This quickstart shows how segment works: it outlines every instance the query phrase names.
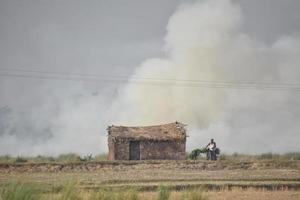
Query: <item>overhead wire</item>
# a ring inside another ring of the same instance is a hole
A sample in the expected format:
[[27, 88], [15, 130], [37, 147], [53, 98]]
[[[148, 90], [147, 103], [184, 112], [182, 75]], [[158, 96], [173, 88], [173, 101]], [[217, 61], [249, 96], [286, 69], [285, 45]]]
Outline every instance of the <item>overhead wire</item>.
[[140, 77], [119, 75], [99, 74], [94, 74], [74, 73], [61, 72], [53, 71], [45, 71], [28, 69], [24, 70], [25, 69], [15, 68], [0, 68], [0, 71], [4, 71], [23, 72], [37, 73], [48, 74], [61, 75], [76, 76], [93, 77], [108, 78], [106, 77], [119, 78], [123, 78], [127, 79], [129, 78], [133, 79], [146, 80], [166, 81], [170, 81], [191, 82], [201, 82], [208, 83], [229, 84], [249, 84], [268, 85], [272, 85], [291, 86], [296, 86], [300, 87], [300, 83], [278, 83], [258, 82], [240, 82], [220, 81], [205, 80], [191, 79], [179, 79], [169, 78], [149, 77]]
[[12, 68], [0, 68], [0, 76], [5, 77], [11, 77], [30, 78], [48, 80], [63, 80], [78, 81], [85, 82], [83, 81], [96, 82], [125, 82], [137, 84], [141, 84], [162, 86], [164, 85], [178, 87], [178, 86], [191, 87], [198, 87], [232, 89], [253, 89], [258, 90], [293, 91], [300, 91], [300, 84], [294, 83], [283, 83], [249, 82], [243, 82], [221, 81], [204, 80], [182, 79], [167, 78], [155, 77], [142, 77], [130, 76], [118, 75], [96, 74], [71, 73], [65, 72], [61, 72], [45, 71], [28, 69]]

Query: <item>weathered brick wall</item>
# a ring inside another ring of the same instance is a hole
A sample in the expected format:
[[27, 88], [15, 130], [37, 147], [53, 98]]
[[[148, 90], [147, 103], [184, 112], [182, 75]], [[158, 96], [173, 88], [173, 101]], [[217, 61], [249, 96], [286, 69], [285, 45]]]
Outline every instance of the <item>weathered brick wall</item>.
[[186, 149], [186, 145], [185, 141], [141, 141], [140, 145], [140, 149], [141, 155], [140, 153], [141, 160], [154, 159], [164, 159], [177, 160], [181, 160], [185, 159]]
[[114, 142], [111, 137], [108, 137], [108, 150], [109, 148], [108, 156], [108, 160], [115, 160], [115, 146]]
[[115, 144], [115, 152], [114, 150], [115, 156], [115, 160], [129, 160], [129, 141], [127, 140], [117, 140]]
[[[160, 159], [181, 160], [185, 159], [186, 149], [186, 142], [184, 141], [140, 141], [140, 160]], [[129, 160], [129, 145], [130, 141], [126, 139], [122, 139], [113, 140], [109, 137], [108, 142], [109, 151], [108, 158], [110, 160]]]

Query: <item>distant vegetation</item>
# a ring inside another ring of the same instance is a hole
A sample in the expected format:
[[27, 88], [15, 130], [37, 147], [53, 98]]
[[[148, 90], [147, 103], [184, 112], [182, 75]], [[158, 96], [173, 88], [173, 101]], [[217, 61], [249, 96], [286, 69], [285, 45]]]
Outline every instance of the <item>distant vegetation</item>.
[[[83, 156], [73, 153], [63, 154], [55, 157], [49, 156], [41, 156], [41, 155], [33, 157], [29, 157], [19, 156], [15, 157], [7, 155], [0, 156], [0, 163], [55, 163], [68, 162], [66, 163], [73, 162], [87, 162], [94, 161], [94, 162], [107, 160], [107, 154], [100, 154], [93, 156], [92, 154], [88, 154]], [[300, 160], [300, 152], [291, 152], [289, 153], [281, 154], [269, 153], [265, 153], [257, 155], [241, 154], [236, 153], [232, 154], [221, 154], [219, 158], [221, 160], [249, 161], [264, 160]], [[199, 160], [206, 160], [205, 153], [201, 152], [200, 156], [198, 157], [195, 155], [200, 155], [193, 151], [191, 153], [187, 153], [186, 159]]]
[[300, 160], [300, 152], [291, 152], [283, 154], [270, 153], [266, 153], [255, 155], [241, 154], [235, 153], [231, 155], [221, 154], [220, 159], [221, 160], [247, 160], [251, 161], [260, 160]]
[[[290, 153], [280, 154], [270, 153], [256, 154], [258, 155], [242, 154], [237, 153], [229, 154], [221, 154], [219, 158], [221, 160], [236, 160], [247, 161], [266, 160], [300, 160], [300, 152], [288, 152]], [[192, 153], [187, 153], [187, 159], [196, 160], [196, 159], [201, 160], [206, 160], [206, 151], [202, 149], [196, 149], [191, 152]]]
[[81, 156], [77, 154], [73, 153], [68, 153], [70, 154], [62, 154], [58, 156], [55, 157], [51, 156], [41, 156], [41, 155], [33, 157], [29, 157], [19, 156], [15, 157], [8, 155], [0, 156], [0, 163], [42, 163], [61, 162], [80, 162], [97, 161], [101, 161], [106, 160], [107, 156], [107, 154], [99, 154], [95, 156], [91, 155], [93, 154], [84, 155], [86, 156]]

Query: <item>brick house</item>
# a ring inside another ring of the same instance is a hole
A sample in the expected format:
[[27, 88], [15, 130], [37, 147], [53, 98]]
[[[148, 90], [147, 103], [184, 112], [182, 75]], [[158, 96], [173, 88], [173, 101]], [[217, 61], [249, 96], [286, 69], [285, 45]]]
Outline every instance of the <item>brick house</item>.
[[108, 159], [111, 160], [148, 160], [157, 159], [180, 160], [185, 159], [186, 149], [186, 134], [185, 125], [178, 122], [166, 124], [153, 126], [134, 127], [118, 126], [111, 125], [107, 128], [108, 132], [108, 146], [109, 150]]

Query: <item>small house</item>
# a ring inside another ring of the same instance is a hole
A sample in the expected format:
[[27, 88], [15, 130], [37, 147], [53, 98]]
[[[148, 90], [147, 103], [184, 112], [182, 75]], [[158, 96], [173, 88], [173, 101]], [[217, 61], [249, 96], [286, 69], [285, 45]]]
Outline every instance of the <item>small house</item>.
[[150, 160], [159, 159], [176, 160], [180, 160], [185, 159], [186, 149], [186, 134], [185, 125], [178, 122], [166, 124], [153, 126], [132, 127], [124, 126], [115, 126], [113, 125], [108, 127], [108, 146], [109, 150], [108, 159], [111, 160]]

